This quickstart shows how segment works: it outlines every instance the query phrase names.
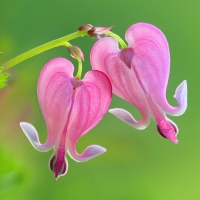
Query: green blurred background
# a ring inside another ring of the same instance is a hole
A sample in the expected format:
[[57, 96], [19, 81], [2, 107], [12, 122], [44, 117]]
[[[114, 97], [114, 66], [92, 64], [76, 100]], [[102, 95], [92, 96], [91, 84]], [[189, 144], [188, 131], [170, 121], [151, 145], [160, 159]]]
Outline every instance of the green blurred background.
[[[43, 53], [24, 62], [10, 69], [11, 76], [8, 87], [0, 91], [0, 199], [17, 200], [24, 200], [63, 199], [74, 200], [78, 199], [97, 200], [177, 200], [200, 199], [200, 160], [199, 156], [200, 152], [199, 104], [200, 94], [199, 90], [200, 62], [200, 22], [200, 1], [172, 0], [165, 1], [157, 0], [119, 0], [95, 1], [87, 0], [83, 1], [61, 0], [52, 1], [46, 0], [41, 1], [19, 0], [0, 0], [0, 51], [5, 52], [0, 58], [0, 64], [36, 46], [76, 31], [79, 26], [88, 23], [98, 26], [107, 26], [114, 25], [112, 31], [124, 38], [125, 31], [131, 25], [138, 22], [147, 22], [155, 25], [163, 31], [168, 40], [171, 53], [171, 68], [167, 94], [170, 104], [177, 105], [173, 97], [175, 89], [183, 80], [187, 79], [189, 92], [188, 101], [188, 108], [185, 114], [179, 117], [170, 117], [179, 127], [179, 144], [175, 145], [169, 141], [162, 138], [156, 133], [155, 125], [153, 121], [147, 129], [140, 131], [133, 129], [110, 114], [107, 114], [99, 124], [79, 141], [77, 151], [81, 152], [87, 145], [98, 144], [107, 148], [107, 152], [99, 157], [85, 163], [77, 163], [68, 157], [69, 167], [67, 175], [56, 181], [48, 168], [48, 160], [53, 152], [41, 153], [33, 148], [19, 127], [19, 121], [27, 121], [31, 123], [37, 128], [42, 142], [46, 140], [46, 132], [45, 123], [39, 110], [36, 93], [38, 76], [44, 64], [52, 58], [61, 56], [69, 59], [77, 66], [64, 47], [60, 47]], [[80, 47], [85, 54], [84, 73], [91, 69], [89, 59], [89, 51], [96, 40], [86, 37], [74, 40], [70, 42]], [[119, 107], [127, 109], [135, 116], [140, 117], [138, 112], [134, 107], [114, 96], [110, 108]]]

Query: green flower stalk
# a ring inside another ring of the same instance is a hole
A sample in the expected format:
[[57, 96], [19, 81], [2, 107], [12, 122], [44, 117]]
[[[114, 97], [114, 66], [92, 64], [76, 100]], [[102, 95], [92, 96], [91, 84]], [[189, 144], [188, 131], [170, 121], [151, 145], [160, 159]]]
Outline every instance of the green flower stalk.
[[81, 37], [88, 35], [87, 31], [83, 30], [84, 31], [78, 31], [71, 34], [54, 40], [39, 46], [28, 51], [16, 57], [1, 65], [4, 69], [5, 70], [6, 70], [20, 63], [25, 60], [41, 53], [48, 50], [52, 49], [56, 47], [63, 46], [65, 46], [66, 42], [76, 38]]
[[[30, 50], [0, 65], [1, 69], [1, 71], [4, 71], [28, 59], [34, 56], [51, 49], [61, 46], [65, 46], [68, 48], [70, 55], [78, 61], [78, 71], [76, 77], [77, 79], [81, 79], [82, 69], [82, 60], [84, 60], [84, 57], [82, 52], [79, 47], [75, 46], [73, 46], [68, 42], [76, 38], [80, 37], [87, 36], [87, 35], [93, 38], [97, 39], [101, 38], [100, 35], [102, 34], [110, 36], [116, 39], [119, 43], [122, 49], [126, 49], [127, 47], [126, 43], [122, 40], [119, 36], [109, 30], [113, 27], [112, 26], [108, 27], [95, 27], [89, 24], [86, 24], [78, 28], [78, 31], [75, 32], [66, 36], [56, 39], [44, 44]], [[10, 76], [7, 73], [5, 74], [0, 75], [0, 89], [6, 86], [6, 82], [8, 77]], [[2, 53], [4, 52], [0, 52], [0, 56]]]

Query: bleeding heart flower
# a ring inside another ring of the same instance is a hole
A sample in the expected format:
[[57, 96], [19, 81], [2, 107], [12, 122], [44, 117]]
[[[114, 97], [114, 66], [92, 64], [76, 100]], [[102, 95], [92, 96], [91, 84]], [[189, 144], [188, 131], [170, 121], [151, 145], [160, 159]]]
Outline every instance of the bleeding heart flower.
[[157, 129], [161, 136], [167, 138], [173, 142], [178, 143], [176, 136], [178, 133], [178, 129], [175, 123], [170, 120], [166, 117], [166, 114], [177, 116], [183, 114], [187, 107], [187, 84], [184, 80], [177, 88], [174, 96], [179, 104], [176, 108], [168, 104], [166, 97], [166, 90], [170, 68], [170, 56], [168, 43], [163, 33], [156, 27], [150, 24], [144, 23], [137, 23], [128, 28], [125, 36], [128, 43], [128, 47], [122, 50], [118, 48], [118, 42], [113, 38], [109, 37], [105, 37], [97, 41], [93, 47], [90, 56], [92, 68], [104, 72], [110, 78], [114, 94], [127, 101], [137, 107], [142, 116], [141, 120], [136, 121], [129, 112], [123, 109], [116, 108], [114, 109], [110, 109], [109, 112], [128, 124], [138, 129], [143, 129], [148, 126], [151, 116], [157, 123]]
[[49, 167], [55, 174], [55, 179], [67, 173], [68, 165], [65, 156], [67, 152], [74, 160], [84, 162], [105, 152], [106, 149], [97, 145], [92, 145], [86, 148], [82, 154], [78, 154], [76, 150], [76, 144], [79, 138], [85, 134], [95, 126], [96, 126], [106, 113], [110, 105], [112, 92], [110, 81], [104, 73], [95, 70], [87, 72], [83, 80], [77, 80], [73, 75], [74, 68], [71, 62], [63, 58], [55, 58], [45, 65], [41, 72], [38, 83], [38, 96], [40, 107], [46, 123], [48, 134], [47, 141], [43, 144], [40, 143], [36, 129], [30, 124], [25, 122], [21, 122], [20, 125], [22, 129], [34, 147], [40, 151], [47, 151], [54, 148], [54, 153], [50, 160]]

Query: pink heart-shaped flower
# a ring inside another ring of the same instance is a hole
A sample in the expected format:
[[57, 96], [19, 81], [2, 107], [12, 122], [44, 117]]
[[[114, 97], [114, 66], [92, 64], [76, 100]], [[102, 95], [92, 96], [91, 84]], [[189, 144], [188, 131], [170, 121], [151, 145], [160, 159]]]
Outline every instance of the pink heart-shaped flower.
[[54, 148], [54, 153], [50, 160], [50, 168], [55, 174], [55, 179], [67, 172], [68, 166], [65, 156], [68, 152], [71, 157], [77, 161], [86, 161], [103, 153], [107, 150], [99, 145], [92, 145], [86, 148], [82, 154], [78, 154], [76, 150], [76, 144], [79, 138], [96, 126], [106, 113], [110, 105], [112, 92], [110, 81], [104, 73], [95, 70], [87, 72], [83, 80], [77, 80], [73, 75], [74, 68], [71, 62], [63, 58], [55, 58], [47, 63], [42, 70], [38, 82], [38, 98], [40, 107], [45, 120], [48, 134], [47, 141], [43, 144], [40, 143], [36, 129], [30, 124], [25, 122], [21, 122], [20, 125], [22, 129], [34, 147], [40, 151], [47, 151]]
[[162, 32], [156, 27], [150, 24], [144, 23], [137, 23], [128, 28], [125, 36], [128, 43], [128, 47], [122, 50], [118, 48], [118, 42], [113, 38], [109, 37], [105, 37], [97, 41], [92, 48], [90, 56], [92, 68], [104, 72], [109, 78], [111, 82], [113, 90], [113, 93], [137, 107], [143, 117], [137, 122], [128, 111], [119, 108], [111, 109], [108, 111], [128, 124], [138, 129], [143, 129], [148, 126], [151, 116], [157, 123], [157, 129], [160, 135], [171, 140], [172, 142], [177, 143], [178, 141], [176, 137], [178, 133], [178, 128], [175, 123], [174, 123], [166, 117], [166, 114], [175, 115], [175, 116], [183, 114], [187, 107], [187, 84], [185, 80], [177, 87], [174, 98], [175, 97], [179, 105], [176, 107], [171, 106], [166, 99], [166, 91], [170, 68], [170, 54], [167, 40]]

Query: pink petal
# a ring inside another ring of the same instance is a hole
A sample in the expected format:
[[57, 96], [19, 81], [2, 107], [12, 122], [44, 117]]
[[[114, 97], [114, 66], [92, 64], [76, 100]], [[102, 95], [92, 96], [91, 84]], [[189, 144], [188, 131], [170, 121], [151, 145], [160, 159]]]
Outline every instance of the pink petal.
[[[132, 49], [128, 48], [128, 49], [121, 51], [118, 47], [118, 42], [114, 39], [109, 37], [105, 37], [96, 42], [91, 51], [91, 56], [90, 56], [92, 68], [102, 71], [108, 76], [112, 84], [113, 93], [132, 104], [136, 106], [141, 113], [142, 119], [138, 122], [131, 120], [134, 127], [141, 129], [147, 125], [150, 117], [148, 110], [148, 105], [144, 93], [139, 84], [131, 67], [131, 58], [132, 60], [131, 54], [133, 54]], [[130, 63], [130, 67], [128, 66]], [[141, 125], [141, 121], [143, 122]], [[122, 119], [121, 117], [118, 118]], [[130, 118], [134, 119], [133, 117]]]
[[146, 89], [143, 81], [138, 73], [137, 68], [136, 66], [132, 65], [134, 71], [138, 81], [142, 89], [143, 90], [149, 105], [151, 109], [149, 110], [152, 114], [152, 118], [157, 122], [157, 129], [161, 136], [168, 138], [170, 140], [176, 144], [178, 143], [178, 141], [176, 137], [176, 131], [177, 129], [168, 121], [167, 121], [164, 113], [162, 109], [158, 106], [156, 104], [153, 100], [151, 96], [153, 94], [149, 94]]
[[[159, 88], [156, 86], [161, 85], [161, 80], [156, 81], [158, 75], [152, 71], [150, 70], [153, 69], [153, 62], [151, 65], [151, 58], [146, 56], [139, 53], [135, 53], [135, 55], [132, 61], [132, 68], [137, 71], [138, 75], [142, 81], [142, 84], [148, 94], [151, 94], [152, 99], [162, 108], [162, 110], [171, 115], [178, 116], [178, 115], [182, 115], [185, 111], [187, 107], [187, 82], [183, 81], [177, 88], [174, 96], [176, 99], [179, 105], [175, 107], [170, 105], [167, 101], [166, 98], [166, 89]], [[147, 66], [149, 66], [148, 70]]]
[[110, 54], [120, 52], [120, 49], [118, 47], [118, 42], [114, 39], [110, 37], [106, 37], [99, 39], [93, 46], [90, 53], [90, 58], [92, 69], [101, 71], [105, 73], [106, 73], [105, 68], [104, 62], [105, 62], [106, 57]]
[[48, 133], [48, 137], [45, 145], [52, 145], [56, 143], [59, 139], [63, 133], [63, 129], [66, 125], [69, 113], [71, 103], [72, 99], [73, 86], [71, 82], [73, 75], [73, 67], [72, 63], [67, 60], [63, 58], [55, 58], [46, 64], [42, 70], [39, 78], [38, 85], [38, 98], [41, 110], [45, 120], [47, 128]]
[[113, 53], [107, 56], [104, 63], [105, 67], [105, 72], [110, 79], [110, 80], [112, 84], [114, 94], [133, 104], [140, 110], [144, 107], [146, 107], [146, 103], [144, 99], [145, 96], [140, 86], [132, 69], [128, 68], [126, 64], [124, 63], [120, 57], [120, 53]]
[[69, 153], [75, 160], [80, 161], [85, 161], [90, 159], [106, 151], [104, 148], [96, 145], [89, 146], [83, 153], [79, 155], [76, 151], [76, 144], [79, 138], [90, 130], [95, 126], [96, 126], [106, 113], [109, 107], [111, 100], [112, 93], [111, 86], [110, 82], [106, 75], [102, 72], [94, 70], [87, 72], [83, 80], [83, 84], [79, 87], [75, 89], [74, 100], [74, 104], [72, 109], [72, 113], [69, 122], [69, 127], [68, 131], [69, 137], [69, 141], [67, 145]]
[[137, 69], [139, 75], [148, 93], [152, 95], [153, 100], [155, 95], [156, 102], [164, 101], [162, 100], [165, 99], [167, 83], [168, 81], [170, 66], [170, 57], [168, 44], [166, 39], [163, 33], [156, 27], [152, 25], [144, 23], [140, 23], [130, 26], [126, 33], [126, 38], [128, 42], [130, 47], [134, 48], [133, 64]]
[[166, 99], [166, 90], [168, 78], [169, 77], [170, 61], [169, 49], [167, 41], [163, 33], [159, 29], [152, 25], [143, 23], [139, 23], [134, 25], [133, 25], [127, 30], [126, 35], [127, 40], [129, 44], [134, 50], [134, 54], [132, 62], [132, 67], [136, 69], [142, 81], [147, 93], [151, 94], [152, 99], [167, 113], [173, 115], [180, 115], [184, 113], [187, 107], [187, 86], [186, 82], [183, 83], [177, 88], [175, 96], [179, 104], [177, 107], [172, 107], [174, 106], [169, 105]]
[[39, 151], [43, 152], [48, 151], [53, 148], [53, 144], [48, 143], [44, 144], [41, 144], [39, 140], [37, 131], [34, 126], [29, 123], [24, 122], [20, 122], [20, 125], [23, 131], [33, 146], [33, 147]]

